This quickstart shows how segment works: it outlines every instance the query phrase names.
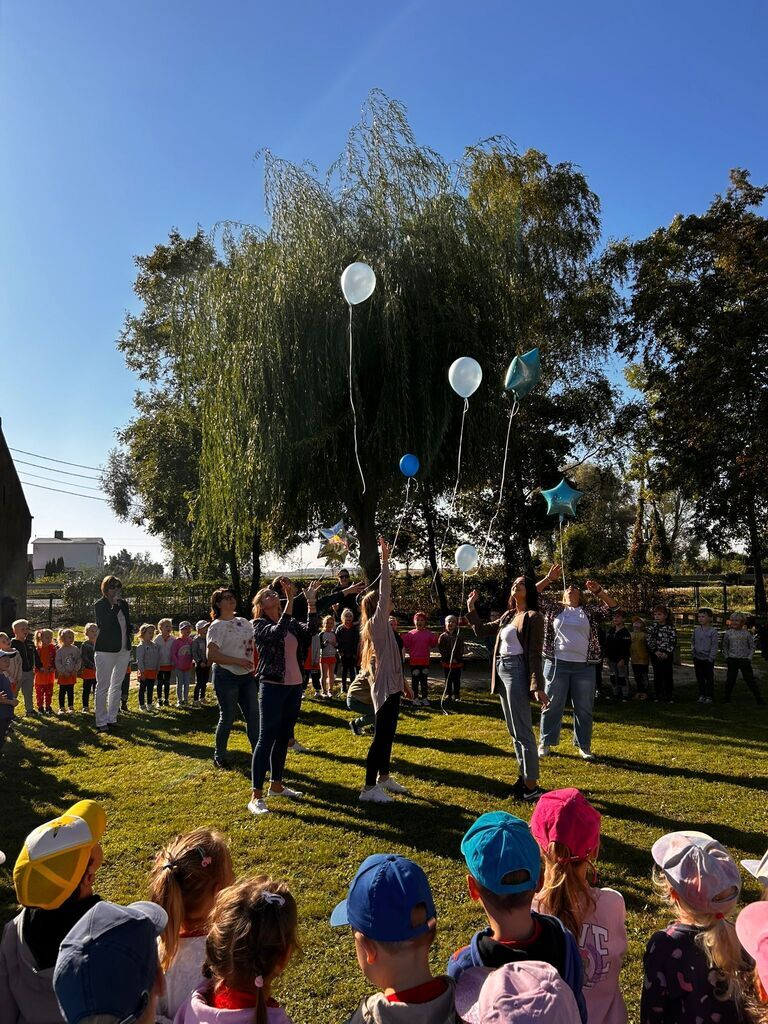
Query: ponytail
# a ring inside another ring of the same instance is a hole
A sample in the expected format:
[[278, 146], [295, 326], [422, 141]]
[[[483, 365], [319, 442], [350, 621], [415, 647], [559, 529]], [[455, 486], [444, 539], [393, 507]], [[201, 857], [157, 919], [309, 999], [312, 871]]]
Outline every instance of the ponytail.
[[[544, 852], [544, 880], [543, 885], [537, 896], [541, 910], [560, 919], [563, 924], [578, 941], [583, 921], [588, 912], [596, 908], [596, 900], [590, 885], [582, 871], [585, 860], [573, 860], [568, 847], [561, 843], [552, 841]], [[591, 861], [586, 861], [591, 869], [592, 881], [596, 881], [597, 871]]]
[[364, 595], [361, 601], [361, 616], [360, 625], [361, 647], [361, 656], [360, 665], [363, 672], [370, 672], [375, 653], [373, 638], [372, 619], [378, 607], [379, 595], [378, 591], [372, 589]]

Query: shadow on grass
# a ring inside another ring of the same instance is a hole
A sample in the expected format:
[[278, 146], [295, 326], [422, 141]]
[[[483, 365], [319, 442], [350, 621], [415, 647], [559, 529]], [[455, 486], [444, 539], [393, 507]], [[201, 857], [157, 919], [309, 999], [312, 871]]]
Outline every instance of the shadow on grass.
[[748, 778], [682, 767], [639, 761], [605, 755], [600, 757], [600, 763], [615, 768], [626, 771], [667, 777], [671, 776], [699, 781], [727, 784], [765, 792], [768, 788], [768, 776], [757, 776]]

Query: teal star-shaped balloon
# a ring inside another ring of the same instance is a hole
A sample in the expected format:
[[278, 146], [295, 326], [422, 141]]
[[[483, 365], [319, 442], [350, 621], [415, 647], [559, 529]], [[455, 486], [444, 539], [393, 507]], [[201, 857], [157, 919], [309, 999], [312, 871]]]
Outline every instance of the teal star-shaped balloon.
[[342, 520], [330, 528], [320, 528], [321, 544], [317, 557], [326, 559], [328, 563], [335, 562], [344, 562], [350, 549], [350, 538]]
[[564, 478], [556, 487], [540, 492], [547, 503], [547, 513], [572, 517], [576, 517], [576, 507], [584, 493], [569, 486]]
[[512, 392], [519, 401], [526, 397], [533, 389], [539, 381], [541, 372], [541, 363], [538, 347], [514, 358], [507, 371], [505, 382], [505, 390]]

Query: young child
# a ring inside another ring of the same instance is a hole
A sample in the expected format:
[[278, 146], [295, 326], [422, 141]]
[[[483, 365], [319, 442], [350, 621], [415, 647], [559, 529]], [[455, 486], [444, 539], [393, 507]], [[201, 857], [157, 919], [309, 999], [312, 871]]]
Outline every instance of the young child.
[[423, 611], [417, 611], [413, 617], [414, 629], [405, 634], [403, 641], [404, 650], [408, 653], [411, 673], [412, 688], [414, 693], [413, 705], [429, 707], [428, 690], [428, 673], [430, 662], [430, 650], [438, 646], [439, 639], [438, 635], [427, 629], [427, 617]]
[[180, 636], [174, 640], [171, 646], [171, 662], [176, 678], [177, 707], [186, 706], [189, 701], [189, 689], [194, 665], [192, 656], [191, 621], [182, 621], [179, 625]]
[[614, 697], [618, 700], [625, 701], [630, 697], [629, 674], [629, 665], [632, 639], [630, 631], [626, 628], [624, 612], [618, 608], [612, 611], [612, 624], [607, 632], [605, 640], [605, 656], [608, 662], [611, 684]]
[[175, 1024], [254, 1024], [293, 1024], [287, 1014], [271, 997], [272, 984], [287, 966], [297, 946], [297, 906], [285, 883], [277, 882], [264, 875], [238, 881], [220, 893], [216, 901], [207, 941], [203, 974], [209, 980], [183, 1003], [175, 1018]]
[[80, 646], [81, 663], [79, 675], [83, 682], [82, 693], [82, 703], [83, 711], [89, 711], [91, 695], [95, 689], [95, 643], [99, 632], [97, 624], [89, 622], [85, 626], [84, 630], [86, 639]]
[[40, 629], [35, 632], [35, 669], [34, 678], [35, 694], [38, 713], [52, 715], [52, 702], [55, 674], [55, 662], [56, 648], [53, 642], [53, 632], [49, 629]]
[[149, 898], [164, 908], [168, 921], [158, 944], [161, 964], [165, 975], [165, 991], [158, 1004], [158, 1021], [167, 1024], [172, 1021], [181, 1005], [204, 981], [202, 973], [210, 918], [218, 893], [235, 881], [230, 851], [224, 836], [219, 832], [205, 828], [198, 828], [185, 835], [178, 836], [156, 855], [149, 882]]
[[157, 624], [158, 634], [153, 641], [160, 651], [160, 662], [158, 668], [156, 693], [157, 697], [157, 707], [168, 706], [170, 693], [170, 684], [172, 668], [171, 652], [175, 638], [173, 634], [173, 626], [171, 618], [162, 618]]
[[635, 683], [636, 691], [635, 695], [637, 700], [646, 700], [648, 696], [649, 656], [645, 623], [641, 616], [635, 615], [632, 621], [632, 628], [630, 644], [630, 655], [632, 671]]
[[312, 636], [307, 652], [302, 671], [302, 676], [305, 690], [308, 683], [311, 679], [315, 697], [320, 700], [322, 696], [321, 681], [321, 649], [320, 634], [317, 633]]
[[11, 665], [18, 660], [18, 652], [14, 650], [0, 650], [0, 756], [2, 756], [2, 751], [8, 731], [13, 721], [14, 711], [19, 702], [15, 695], [14, 688], [10, 677]]
[[351, 609], [345, 608], [341, 614], [341, 623], [336, 628], [337, 648], [341, 665], [341, 685], [342, 693], [346, 694], [348, 685], [352, 682], [356, 674], [359, 661], [360, 631], [354, 622], [354, 615]]
[[331, 698], [335, 681], [335, 671], [338, 643], [335, 631], [335, 620], [332, 615], [328, 615], [323, 618], [323, 628], [320, 634], [322, 685], [324, 698]]
[[18, 652], [20, 663], [20, 686], [26, 715], [32, 715], [35, 709], [34, 696], [35, 654], [36, 647], [27, 619], [18, 619], [12, 623], [13, 637], [11, 641], [11, 647]]
[[673, 703], [673, 663], [676, 644], [676, 630], [672, 622], [672, 614], [669, 607], [659, 604], [653, 608], [653, 623], [648, 627], [646, 641], [654, 674], [654, 700]]
[[755, 1004], [762, 1013], [760, 1019], [768, 1019], [768, 983], [768, 902], [763, 900], [751, 904], [744, 908], [737, 917], [735, 925], [737, 936], [742, 946], [755, 962], [752, 998], [747, 1001]]
[[[18, 692], [21, 684], [21, 658], [12, 655], [8, 664], [7, 674], [13, 687], [14, 695]], [[9, 636], [4, 632], [0, 632], [0, 652], [10, 652], [17, 653], [11, 644]]]
[[428, 880], [418, 864], [402, 856], [391, 854], [378, 854], [365, 858], [350, 884], [347, 898], [334, 908], [330, 920], [332, 927], [352, 927], [358, 964], [366, 978], [379, 991], [363, 999], [347, 1024], [369, 1024], [394, 1020], [418, 1024], [447, 1024], [456, 1020], [454, 983], [447, 976], [433, 977], [429, 962], [429, 954], [436, 935], [436, 911]]
[[347, 707], [352, 711], [357, 713], [358, 717], [349, 722], [350, 729], [356, 736], [361, 736], [366, 726], [373, 726], [375, 718], [372, 700], [371, 687], [373, 680], [372, 673], [360, 671], [354, 677], [349, 685], [346, 698]]
[[644, 973], [639, 1019], [645, 1024], [693, 1024], [698, 1020], [723, 1024], [741, 1024], [744, 999], [749, 983], [750, 962], [741, 947], [733, 925], [726, 918], [736, 905], [741, 887], [740, 871], [724, 847], [709, 836], [698, 832], [675, 832], [664, 836], [652, 846], [652, 855], [656, 865], [655, 881], [664, 898], [675, 908], [676, 921], [664, 930], [656, 932], [649, 941], [643, 958]]
[[191, 647], [191, 654], [195, 669], [195, 686], [193, 694], [193, 703], [198, 706], [206, 703], [206, 690], [210, 675], [210, 667], [207, 660], [206, 645], [206, 638], [209, 624], [208, 620], [198, 620], [195, 626], [195, 635]]
[[153, 691], [158, 675], [161, 653], [159, 648], [154, 642], [155, 628], [152, 624], [146, 623], [140, 627], [139, 632], [140, 643], [136, 646], [136, 658], [139, 687], [139, 710], [151, 710], [153, 706]]
[[704, 606], [697, 610], [697, 617], [698, 625], [694, 627], [692, 638], [692, 659], [699, 690], [698, 704], [712, 703], [714, 696], [714, 665], [719, 647], [719, 632], [712, 624], [713, 618], [713, 610]]
[[497, 968], [508, 962], [530, 960], [544, 961], [555, 967], [572, 990], [577, 1002], [583, 1024], [587, 1021], [586, 1005], [582, 991], [583, 975], [582, 961], [575, 939], [559, 919], [531, 910], [534, 893], [540, 887], [542, 874], [540, 852], [526, 822], [505, 812], [484, 813], [473, 824], [462, 839], [461, 848], [468, 869], [467, 884], [470, 898], [481, 903], [490, 926], [474, 934], [470, 944], [457, 950], [449, 960], [447, 972], [456, 981], [470, 967]]
[[[466, 1018], [480, 1024], [567, 1024], [580, 1024], [581, 1017], [573, 993], [553, 967], [542, 962], [525, 961], [517, 963], [508, 963], [490, 973], [482, 986], [476, 1005], [471, 1008]], [[460, 995], [457, 990], [457, 1009]]]
[[737, 678], [740, 670], [748, 687], [756, 699], [758, 705], [766, 704], [755, 678], [751, 662], [755, 651], [755, 636], [745, 628], [745, 616], [739, 611], [732, 613], [730, 617], [730, 628], [725, 631], [723, 638], [723, 654], [726, 660], [727, 672], [724, 702], [730, 702]]
[[74, 690], [81, 663], [80, 649], [75, 644], [75, 632], [67, 627], [59, 631], [58, 635], [59, 645], [56, 651], [54, 660], [57, 680], [59, 685], [59, 715], [63, 714], [66, 708], [68, 714], [72, 714], [74, 710]]
[[600, 814], [576, 788], [546, 792], [538, 802], [531, 819], [530, 828], [544, 858], [544, 881], [532, 904], [536, 910], [558, 917], [576, 939], [584, 966], [583, 990], [590, 1024], [627, 1024], [627, 1010], [619, 988], [619, 977], [627, 947], [625, 902], [620, 893], [612, 889], [593, 887], [597, 877], [596, 863], [600, 842]]
[[445, 631], [441, 633], [438, 639], [438, 644], [445, 681], [445, 699], [460, 702], [460, 685], [464, 654], [464, 640], [458, 632], [459, 622], [458, 617], [454, 615], [448, 615], [445, 620]]

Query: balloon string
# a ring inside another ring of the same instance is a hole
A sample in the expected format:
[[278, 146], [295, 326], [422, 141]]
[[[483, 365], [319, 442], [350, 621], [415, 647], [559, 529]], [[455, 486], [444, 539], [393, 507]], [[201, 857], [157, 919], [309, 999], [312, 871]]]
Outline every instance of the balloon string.
[[[554, 625], [553, 662], [552, 676], [548, 679], [545, 678], [545, 682], [551, 684], [555, 677], [557, 666], [557, 644], [558, 640], [563, 641], [564, 637], [561, 627], [557, 623], [557, 616], [555, 616], [553, 621]], [[561, 514], [559, 517], [559, 543], [560, 563], [562, 575], [562, 586], [564, 592], [567, 588], [564, 559], [563, 532], [563, 522], [564, 518]]]
[[408, 509], [410, 497], [409, 496], [411, 482], [411, 478], [407, 478], [406, 483], [405, 503], [403, 509], [399, 518], [398, 523], [390, 552], [390, 560], [394, 555], [399, 535], [405, 514]]
[[437, 572], [442, 569], [442, 558], [444, 549], [452, 521], [456, 497], [459, 485], [463, 444], [463, 438], [465, 419], [469, 406], [468, 399], [465, 398], [461, 422], [457, 461], [457, 474], [449, 508], [447, 524], [438, 555], [436, 572], [433, 576], [432, 584], [434, 585], [436, 578]]
[[559, 544], [560, 562], [562, 573], [562, 578], [563, 592], [567, 589], [565, 570], [563, 536], [563, 518], [562, 514], [559, 518]]
[[504, 454], [500, 487], [496, 510], [491, 519], [485, 539], [482, 551], [475, 574], [480, 571], [484, 563], [487, 550], [494, 524], [501, 510], [506, 475], [506, 471], [513, 418], [518, 412], [520, 405], [519, 401], [515, 395], [509, 417]]
[[356, 460], [362, 483], [362, 493], [365, 494], [366, 490], [366, 483], [358, 452], [357, 421], [356, 411], [353, 394], [353, 337], [352, 306], [350, 303], [349, 308], [349, 366], [348, 370], [349, 388], [349, 395], [353, 418], [354, 448]]

